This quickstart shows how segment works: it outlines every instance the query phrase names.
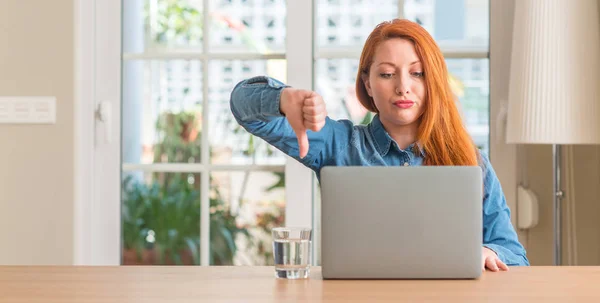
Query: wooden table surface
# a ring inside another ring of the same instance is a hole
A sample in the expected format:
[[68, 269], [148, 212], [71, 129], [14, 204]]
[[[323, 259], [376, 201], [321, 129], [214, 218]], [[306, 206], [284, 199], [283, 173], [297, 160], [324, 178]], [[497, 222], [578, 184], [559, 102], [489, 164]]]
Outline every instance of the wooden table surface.
[[0, 266], [0, 302], [84, 302], [88, 303], [103, 302], [245, 302], [397, 302], [401, 301], [420, 302], [424, 301], [453, 302], [600, 302], [600, 267], [514, 267], [508, 272], [486, 272], [477, 280], [322, 280], [320, 267], [312, 267], [310, 279], [298, 280], [274, 279], [273, 267], [149, 267], [127, 266], [115, 267], [43, 266]]

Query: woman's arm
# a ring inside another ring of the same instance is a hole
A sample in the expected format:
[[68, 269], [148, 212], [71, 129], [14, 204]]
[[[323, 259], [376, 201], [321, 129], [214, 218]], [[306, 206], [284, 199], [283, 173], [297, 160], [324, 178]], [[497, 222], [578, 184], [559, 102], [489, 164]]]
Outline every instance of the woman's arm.
[[[243, 81], [237, 84], [232, 92], [230, 102], [231, 110], [237, 122], [250, 133], [263, 139], [283, 152], [297, 160], [317, 173], [322, 166], [330, 160], [341, 150], [349, 145], [353, 127], [352, 123], [346, 120], [336, 121], [326, 117], [324, 126], [318, 131], [306, 130], [309, 146], [307, 155], [301, 159], [298, 139], [288, 120], [281, 111], [281, 98], [283, 90], [290, 87], [279, 81], [265, 76], [258, 76]], [[291, 108], [295, 110], [302, 110], [297, 108]]]
[[529, 262], [526, 256], [526, 251], [519, 241], [510, 219], [510, 211], [506, 203], [506, 200], [499, 181], [492, 166], [487, 156], [482, 154], [484, 171], [484, 189], [483, 212], [483, 245], [496, 253], [502, 262], [510, 266], [528, 266]]

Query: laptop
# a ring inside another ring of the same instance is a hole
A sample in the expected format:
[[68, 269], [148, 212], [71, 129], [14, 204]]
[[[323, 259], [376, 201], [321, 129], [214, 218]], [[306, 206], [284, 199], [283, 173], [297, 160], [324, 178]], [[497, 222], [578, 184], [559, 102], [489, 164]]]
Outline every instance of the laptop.
[[365, 166], [329, 166], [321, 168], [321, 260], [323, 279], [477, 279], [482, 273], [482, 214], [483, 188], [481, 167], [472, 166], [417, 166], [413, 167]]

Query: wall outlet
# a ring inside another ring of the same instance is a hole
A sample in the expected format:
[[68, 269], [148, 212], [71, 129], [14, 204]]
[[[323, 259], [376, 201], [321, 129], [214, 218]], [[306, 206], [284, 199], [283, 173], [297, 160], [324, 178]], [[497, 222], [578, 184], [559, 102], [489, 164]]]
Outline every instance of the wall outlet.
[[49, 97], [45, 96], [41, 97], [29, 97], [25, 96], [13, 97], [7, 96], [5, 97], [0, 97], [0, 123], [5, 124], [52, 124], [56, 123], [56, 97]]
[[517, 227], [520, 229], [530, 229], [534, 227], [538, 224], [539, 220], [539, 205], [537, 197], [535, 193], [529, 189], [519, 185], [517, 189]]

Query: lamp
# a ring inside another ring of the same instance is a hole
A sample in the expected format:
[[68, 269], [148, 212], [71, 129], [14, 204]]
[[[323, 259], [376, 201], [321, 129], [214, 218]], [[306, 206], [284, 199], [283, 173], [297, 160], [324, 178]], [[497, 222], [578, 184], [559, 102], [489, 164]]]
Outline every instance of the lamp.
[[554, 213], [554, 265], [561, 265], [561, 203], [563, 196], [560, 181], [561, 157], [561, 144], [600, 144], [600, 20], [597, 0], [579, 0], [575, 1], [555, 0], [515, 0], [509, 96], [507, 118], [507, 143], [538, 144], [552, 144], [554, 189], [553, 201]]

